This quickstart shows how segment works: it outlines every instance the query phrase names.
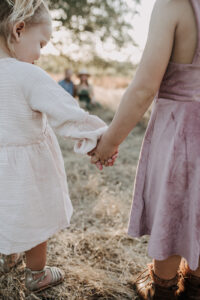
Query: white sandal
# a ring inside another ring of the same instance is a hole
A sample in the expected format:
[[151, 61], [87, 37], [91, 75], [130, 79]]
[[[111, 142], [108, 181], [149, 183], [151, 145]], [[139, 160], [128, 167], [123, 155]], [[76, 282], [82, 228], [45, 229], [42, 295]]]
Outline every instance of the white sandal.
[[[46, 266], [43, 270], [39, 271], [33, 271], [28, 268], [25, 269], [25, 285], [28, 290], [31, 291], [39, 292], [46, 289], [59, 284], [63, 282], [64, 278], [64, 274], [63, 271], [56, 267], [52, 267]], [[50, 272], [51, 276], [50, 280], [45, 283], [44, 284], [45, 279], [48, 275], [48, 269]], [[40, 278], [34, 278], [35, 276], [33, 275], [42, 275], [38, 277]]]
[[5, 255], [1, 254], [0, 259], [0, 273], [7, 273], [11, 271], [11, 270], [22, 262], [23, 258], [23, 254], [19, 253], [15, 253], [17, 254]]

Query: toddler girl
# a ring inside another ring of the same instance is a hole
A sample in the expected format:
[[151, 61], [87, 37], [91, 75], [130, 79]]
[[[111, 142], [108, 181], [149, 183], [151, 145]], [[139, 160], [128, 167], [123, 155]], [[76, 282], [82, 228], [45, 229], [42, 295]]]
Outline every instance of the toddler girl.
[[42, 70], [38, 67], [34, 66], [34, 62], [39, 58], [41, 48], [45, 46], [50, 38], [52, 30], [50, 15], [45, 1], [39, 0], [0, 0], [0, 7], [0, 253], [3, 254], [0, 261], [0, 270], [6, 272], [21, 261], [20, 253], [25, 251], [26, 259], [26, 287], [30, 290], [40, 290], [59, 283], [63, 280], [63, 273], [59, 268], [46, 266], [46, 240], [56, 232], [68, 226], [72, 213], [72, 206], [69, 196], [62, 156], [57, 140], [50, 126], [54, 128], [56, 133], [66, 138], [73, 138], [75, 142], [75, 153], [86, 153], [95, 147], [98, 139], [106, 129], [104, 122], [80, 109], [76, 101]]
[[[108, 130], [103, 136], [92, 157], [92, 162], [100, 161], [102, 163], [115, 152], [119, 145], [138, 122], [151, 103], [155, 95], [154, 107], [142, 147], [136, 178], [133, 203], [129, 227], [129, 234], [133, 237], [138, 237], [146, 234], [150, 235], [148, 254], [155, 259], [149, 267], [147, 276], [137, 281], [136, 286], [141, 299], [175, 299], [183, 297], [187, 299], [200, 299], [200, 268], [199, 264], [200, 248], [200, 98], [200, 0], [157, 0], [152, 15], [147, 43], [142, 59], [134, 79], [127, 90], [113, 121]], [[181, 296], [180, 280], [178, 274], [179, 266], [184, 278], [184, 292]], [[187, 262], [180, 267], [181, 258], [185, 258]]]

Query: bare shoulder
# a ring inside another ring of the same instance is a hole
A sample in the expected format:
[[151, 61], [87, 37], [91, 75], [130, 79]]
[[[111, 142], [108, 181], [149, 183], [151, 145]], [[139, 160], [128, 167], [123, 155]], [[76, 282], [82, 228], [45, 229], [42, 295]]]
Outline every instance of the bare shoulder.
[[191, 9], [191, 1], [189, 0], [156, 0], [154, 7], [154, 11], [155, 11], [162, 14], [166, 14], [170, 12], [171, 16], [178, 17], [179, 17], [182, 13], [187, 14], [187, 9]]
[[190, 0], [156, 0], [152, 13], [150, 25], [150, 39], [151, 37], [151, 32], [155, 33], [155, 30], [158, 34], [162, 34], [161, 35], [165, 32], [165, 36], [174, 36], [175, 38], [175, 30], [177, 30], [178, 26], [182, 26], [183, 30], [185, 30], [185, 28], [183, 27], [189, 28], [189, 23], [194, 23], [194, 16], [193, 11]]
[[[150, 89], [155, 93], [158, 89], [165, 72], [170, 59], [172, 53], [176, 28], [178, 24], [179, 20], [179, 13], [178, 8], [180, 4], [180, 0], [156, 0], [152, 13], [149, 29], [149, 32], [146, 45], [135, 79], [134, 84]], [[158, 53], [161, 55], [154, 55]]]
[[155, 2], [155, 6], [160, 7], [171, 9], [172, 7], [173, 9], [177, 7], [178, 8], [182, 7], [183, 5], [187, 5], [190, 0], [156, 0]]
[[[194, 22], [194, 17], [192, 14], [191, 4], [189, 0], [156, 0], [152, 13], [149, 29], [149, 32], [146, 44], [140, 64], [133, 82], [133, 86], [137, 86], [138, 89], [147, 89], [156, 93], [160, 85], [169, 63], [172, 59], [177, 62], [184, 63], [190, 63], [193, 56], [193, 51], [191, 49], [196, 47], [190, 45], [195, 45], [195, 37], [191, 33], [195, 32], [195, 27], [189, 26], [187, 24]], [[183, 44], [187, 42], [187, 45]], [[187, 39], [184, 37], [187, 36]]]
[[183, 6], [183, 2], [187, 2], [189, 0], [156, 0], [153, 11], [152, 16], [153, 17], [155, 17], [160, 16], [161, 18], [166, 17], [170, 17], [170, 21], [173, 22], [178, 22], [178, 18], [180, 14], [180, 8], [181, 10]]

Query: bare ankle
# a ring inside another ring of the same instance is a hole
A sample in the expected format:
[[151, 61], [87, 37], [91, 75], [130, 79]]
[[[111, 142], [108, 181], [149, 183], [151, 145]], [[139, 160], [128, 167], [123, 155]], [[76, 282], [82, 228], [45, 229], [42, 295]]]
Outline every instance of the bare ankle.
[[177, 272], [176, 274], [170, 274], [156, 273], [154, 270], [154, 274], [159, 278], [162, 280], [166, 281], [170, 281], [174, 280], [177, 276]]
[[45, 242], [33, 248], [28, 251], [26, 251], [26, 267], [32, 271], [34, 271], [43, 270], [46, 264], [46, 251], [47, 243]]
[[171, 277], [168, 276], [167, 278], [159, 276], [160, 275], [157, 275], [153, 269], [152, 267], [152, 277], [155, 283], [156, 283], [161, 286], [165, 287], [169, 287], [175, 285], [177, 285], [178, 281], [178, 275], [176, 272], [175, 276]]
[[154, 268], [153, 269], [155, 274], [160, 278], [164, 280], [173, 280], [176, 276], [180, 265], [181, 259], [181, 257], [179, 256], [174, 255], [162, 261], [154, 260], [154, 265], [153, 263]]
[[26, 268], [30, 269], [32, 271], [42, 271], [44, 269], [45, 265], [46, 264], [34, 264], [34, 261], [32, 264], [28, 263], [26, 264]]

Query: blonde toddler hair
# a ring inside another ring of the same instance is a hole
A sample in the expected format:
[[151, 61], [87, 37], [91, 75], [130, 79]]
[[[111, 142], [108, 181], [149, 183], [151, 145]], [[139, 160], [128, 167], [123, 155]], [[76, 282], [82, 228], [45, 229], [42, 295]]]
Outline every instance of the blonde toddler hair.
[[12, 30], [15, 23], [21, 22], [25, 22], [26, 26], [29, 26], [38, 24], [43, 23], [49, 19], [50, 14], [49, 13], [48, 6], [46, 0], [0, 0], [0, 36], [3, 36], [6, 42], [8, 49], [13, 53], [11, 40], [12, 36]]

